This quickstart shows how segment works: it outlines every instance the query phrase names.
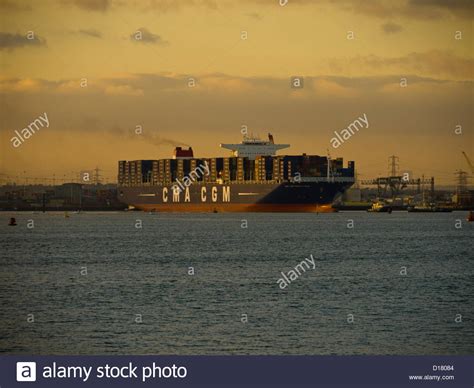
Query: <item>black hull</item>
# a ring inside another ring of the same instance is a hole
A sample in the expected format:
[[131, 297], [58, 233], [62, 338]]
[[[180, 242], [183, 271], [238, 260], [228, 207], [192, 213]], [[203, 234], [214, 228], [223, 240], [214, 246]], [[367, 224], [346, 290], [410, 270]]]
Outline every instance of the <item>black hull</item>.
[[173, 190], [172, 186], [153, 186], [119, 187], [118, 194], [119, 200], [126, 204], [145, 211], [186, 212], [244, 212], [248, 211], [291, 212], [308, 212], [331, 211], [333, 201], [354, 183], [349, 179], [344, 181], [332, 181], [322, 180], [318, 182], [294, 182], [274, 183], [270, 182], [254, 183], [211, 183], [193, 184], [188, 187], [183, 186], [178, 190]]

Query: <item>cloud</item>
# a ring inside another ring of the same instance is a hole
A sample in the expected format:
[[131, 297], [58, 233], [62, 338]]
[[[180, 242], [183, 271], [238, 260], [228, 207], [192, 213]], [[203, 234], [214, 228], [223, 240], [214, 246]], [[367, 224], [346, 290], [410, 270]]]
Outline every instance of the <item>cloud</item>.
[[[451, 16], [451, 17], [468, 19], [474, 16], [474, 2], [470, 0], [380, 0], [375, 1], [369, 0], [290, 0], [290, 6], [312, 7], [336, 7], [348, 12], [363, 14], [384, 19], [390, 19], [396, 17], [405, 17], [415, 19], [439, 19]], [[120, 0], [61, 0], [66, 4], [72, 4], [86, 11], [104, 12], [113, 7], [129, 7], [146, 12], [157, 12], [162, 13], [179, 11], [184, 8], [195, 7], [200, 7], [214, 10], [235, 7], [235, 1], [231, 0], [132, 0], [125, 1]], [[239, 4], [244, 3], [252, 5], [256, 4], [271, 7], [280, 6], [277, 0], [242, 0]], [[262, 16], [256, 13], [248, 13], [247, 16], [254, 17], [258, 20]], [[14, 7], [12, 0], [2, 0]]]
[[474, 58], [458, 56], [452, 50], [431, 50], [424, 52], [413, 52], [397, 57], [382, 57], [375, 55], [357, 56], [350, 58], [332, 58], [328, 60], [328, 67], [333, 74], [347, 74], [357, 68], [359, 74], [382, 75], [386, 74], [391, 75], [398, 74], [401, 76], [404, 74], [410, 74], [418, 76], [442, 80], [472, 80], [474, 77]]
[[[460, 18], [471, 18], [474, 13], [474, 3], [470, 0], [380, 0], [375, 1], [369, 0], [300, 0], [290, 0], [292, 6], [336, 7], [349, 12], [363, 14], [384, 19], [396, 17], [406, 17], [416, 19], [440, 19], [449, 16]], [[276, 0], [247, 0], [247, 2], [271, 6], [275, 6]]]
[[14, 34], [6, 32], [0, 32], [0, 49], [7, 49], [12, 50], [17, 48], [26, 47], [37, 46], [35, 47], [42, 46], [46, 46], [46, 39], [42, 38], [35, 34], [29, 35], [24, 35], [17, 33]]
[[402, 31], [403, 29], [401, 26], [395, 23], [391, 22], [386, 22], [388, 23], [385, 23], [381, 26], [383, 31], [387, 34], [394, 34]]
[[198, 86], [204, 90], [209, 91], [214, 93], [218, 92], [231, 93], [243, 93], [248, 92], [257, 87], [257, 83], [250, 78], [238, 77], [234, 77], [223, 74], [210, 74], [201, 76], [196, 82]]
[[[454, 81], [474, 81], [474, 59], [455, 55], [452, 51], [432, 50], [421, 53], [411, 53], [397, 57], [383, 57], [372, 55], [347, 58], [334, 58], [329, 60], [327, 69], [338, 69], [318, 75], [304, 75], [304, 89], [295, 93], [289, 86], [289, 79], [274, 77], [247, 77], [216, 73], [191, 75], [171, 73], [119, 74], [104, 78], [88, 80], [88, 87], [81, 87], [81, 79], [70, 79], [54, 81], [26, 78], [0, 78], [0, 91], [4, 92], [37, 94], [41, 93], [61, 95], [96, 95], [107, 96], [111, 98], [127, 96], [137, 99], [180, 94], [190, 94], [194, 96], [219, 95], [223, 98], [229, 96], [239, 98], [243, 95], [265, 93], [285, 98], [289, 96], [294, 98], [305, 99], [321, 95], [321, 90], [329, 95], [349, 98], [357, 95], [362, 91], [374, 91], [381, 90], [387, 85], [397, 85], [402, 77], [408, 78], [410, 85], [417, 83], [427, 83], [431, 85], [438, 83]], [[346, 77], [347, 69], [359, 68], [358, 73], [352, 72], [352, 77]], [[196, 86], [192, 88], [188, 87], [190, 76], [196, 80]]]
[[[191, 7], [202, 7], [214, 10], [218, 9], [218, 0], [135, 0], [132, 7], [141, 9], [146, 12], [155, 11], [162, 13], [181, 10], [182, 8]], [[223, 2], [223, 0], [219, 0], [219, 3]]]
[[472, 0], [448, 0], [450, 1], [442, 0], [410, 0], [408, 4], [412, 6], [425, 7], [430, 7], [449, 10], [453, 12], [460, 11], [472, 12], [474, 6]]
[[17, 11], [29, 11], [33, 8], [30, 5], [26, 4], [21, 4], [17, 1], [13, 0], [0, 0], [0, 9], [6, 10]]
[[[271, 96], [264, 99], [299, 98], [307, 99], [328, 97], [333, 98], [351, 98], [366, 93], [376, 93], [394, 85], [399, 88], [400, 74], [364, 77], [324, 76], [304, 76], [304, 88], [297, 92], [290, 88], [289, 79], [285, 78], [263, 77], [242, 77], [217, 73], [202, 75], [198, 77], [194, 88], [187, 87], [189, 76], [181, 74], [131, 74], [114, 77], [90, 80], [88, 87], [81, 87], [80, 79], [72, 79], [55, 81], [27, 78], [0, 78], [0, 93], [26, 93], [30, 94], [82, 96], [86, 95], [103, 98], [105, 95], [111, 98], [123, 96], [136, 98], [146, 96], [146, 100], [180, 96], [194, 98], [225, 98], [262, 98], [262, 96]], [[410, 85], [420, 84], [435, 87], [448, 83], [466, 83], [462, 82], [421, 77], [411, 73], [407, 73], [402, 76], [408, 78]], [[379, 66], [377, 60], [373, 59], [373, 66]]]
[[5, 78], [0, 80], [0, 92], [6, 93], [11, 92], [39, 92], [47, 90], [50, 86], [55, 84], [48, 81], [39, 79], [25, 78], [22, 79], [18, 78]]
[[140, 43], [162, 45], [166, 45], [169, 43], [168, 42], [162, 39], [160, 35], [155, 34], [151, 32], [147, 29], [143, 27], [142, 27], [130, 35], [130, 39], [133, 41]]
[[246, 13], [247, 16], [256, 20], [262, 20], [263, 18], [264, 17], [260, 14], [256, 12]]
[[111, 2], [110, 0], [66, 0], [68, 1], [64, 1], [68, 4], [72, 4], [79, 8], [80, 8], [86, 11], [100, 12], [104, 12], [108, 10], [110, 8]]
[[144, 95], [143, 90], [135, 88], [129, 85], [107, 85], [104, 89], [104, 93], [107, 95], [114, 95], [119, 96], [117, 95], [126, 96], [142, 96]]
[[351, 98], [356, 97], [359, 93], [358, 89], [350, 85], [345, 84], [335, 77], [317, 77], [312, 80], [312, 85], [315, 92], [321, 95], [325, 95], [329, 97], [344, 97]]
[[354, 12], [364, 13], [370, 15], [385, 18], [397, 17], [401, 16], [416, 19], [440, 19], [448, 16], [452, 16], [460, 18], [468, 18], [472, 17], [474, 8], [472, 0], [401, 0], [397, 1], [387, 0], [374, 1], [358, 0], [340, 0], [339, 4], [344, 4]]
[[379, 57], [373, 55], [360, 58], [361, 63], [373, 69], [384, 67], [388, 70], [394, 72], [398, 70], [400, 72], [404, 71], [426, 76], [432, 76], [441, 79], [445, 78], [450, 79], [467, 79], [472, 80], [474, 77], [474, 59], [458, 56], [451, 51], [447, 50], [433, 50], [419, 53], [413, 52], [404, 56], [387, 58]]
[[93, 29], [82, 29], [78, 30], [78, 33], [83, 35], [96, 38], [100, 38], [102, 37], [102, 33], [97, 30]]

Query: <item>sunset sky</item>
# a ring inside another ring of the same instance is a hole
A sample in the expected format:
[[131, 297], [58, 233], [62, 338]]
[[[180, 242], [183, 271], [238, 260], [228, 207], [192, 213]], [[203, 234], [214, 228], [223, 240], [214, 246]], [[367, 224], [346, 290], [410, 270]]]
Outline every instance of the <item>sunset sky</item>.
[[[389, 1], [353, 0], [289, 0], [283, 7], [278, 0], [56, 0], [34, 1], [0, 0], [0, 99], [1, 123], [0, 173], [9, 176], [49, 177], [72, 176], [79, 171], [100, 167], [104, 176], [111, 180], [116, 178], [117, 160], [154, 159], [170, 157], [175, 144], [192, 145], [197, 157], [226, 156], [228, 151], [219, 148], [219, 143], [232, 143], [241, 141], [241, 125], [263, 138], [270, 131], [278, 142], [292, 144], [287, 153], [327, 154], [355, 161], [361, 179], [387, 174], [388, 155], [399, 155], [401, 169], [436, 177], [438, 183], [453, 184], [455, 169], [469, 169], [460, 151], [465, 150], [474, 162], [473, 113], [473, 30], [474, 1], [466, 0], [411, 0]], [[336, 150], [331, 147], [330, 139], [364, 113], [368, 117], [369, 127], [363, 128]], [[50, 127], [44, 127], [16, 149], [9, 140], [46, 111]], [[304, 88], [296, 89], [290, 87], [291, 76], [304, 76]], [[143, 126], [143, 135], [135, 134], [136, 125]], [[195, 87], [188, 87], [190, 78], [195, 79]], [[406, 88], [400, 84], [406, 78]], [[454, 133], [461, 126], [461, 134]]]

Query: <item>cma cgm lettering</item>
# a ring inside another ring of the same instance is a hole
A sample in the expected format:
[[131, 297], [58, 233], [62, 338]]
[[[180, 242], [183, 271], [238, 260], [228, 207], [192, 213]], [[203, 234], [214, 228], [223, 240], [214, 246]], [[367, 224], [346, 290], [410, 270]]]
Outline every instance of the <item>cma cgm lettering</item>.
[[172, 159], [119, 161], [118, 186], [119, 200], [133, 208], [149, 211], [180, 212], [255, 212], [261, 211], [278, 212], [311, 212], [332, 211], [332, 202], [354, 183], [355, 164], [352, 160], [344, 167], [342, 158], [333, 159], [328, 156], [308, 155], [276, 155], [277, 150], [289, 147], [289, 144], [275, 144], [270, 134], [267, 140], [246, 137], [240, 144], [221, 144], [221, 147], [233, 151], [230, 157], [202, 158], [195, 158], [192, 149], [184, 150], [177, 146]]
[[[202, 186], [199, 191], [200, 191], [199, 197], [201, 202], [205, 203], [210, 202], [216, 203], [217, 202], [231, 202], [231, 186], [211, 186], [213, 187]], [[195, 200], [191, 201], [191, 191], [190, 187], [187, 187], [183, 190], [175, 186], [169, 187], [162, 187], [162, 202], [166, 203], [170, 202], [177, 203], [183, 202], [186, 203], [196, 202]], [[195, 194], [193, 192], [193, 197]]]

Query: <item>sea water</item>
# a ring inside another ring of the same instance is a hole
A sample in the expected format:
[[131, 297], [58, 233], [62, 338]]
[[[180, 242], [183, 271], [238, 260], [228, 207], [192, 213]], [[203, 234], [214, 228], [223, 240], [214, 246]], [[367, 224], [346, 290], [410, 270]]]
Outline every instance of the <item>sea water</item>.
[[[466, 212], [428, 214], [400, 212], [386, 213], [342, 212], [330, 214], [276, 214], [252, 213], [216, 214], [169, 214], [133, 212], [89, 212], [65, 216], [61, 213], [2, 212], [0, 216], [0, 352], [15, 354], [336, 354], [472, 354], [474, 350], [474, 257], [472, 249], [474, 223], [466, 223]], [[278, 279], [311, 255], [316, 267], [301, 272], [284, 290], [279, 287]], [[18, 226], [7, 226], [10, 216], [17, 219]]]

